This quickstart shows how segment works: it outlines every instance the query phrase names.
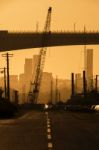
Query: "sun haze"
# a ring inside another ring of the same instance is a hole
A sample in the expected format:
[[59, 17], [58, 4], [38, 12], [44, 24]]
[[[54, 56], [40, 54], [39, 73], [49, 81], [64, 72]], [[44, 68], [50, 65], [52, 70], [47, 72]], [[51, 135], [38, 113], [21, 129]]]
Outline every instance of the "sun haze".
[[[61, 31], [72, 31], [74, 30], [74, 26], [75, 24], [75, 31], [84, 30], [84, 26], [86, 26], [86, 30], [90, 31], [91, 30], [99, 30], [99, 21], [98, 16], [99, 12], [98, 5], [98, 0], [60, 0], [53, 1], [51, 0], [24, 0], [1, 0], [0, 3], [0, 29], [2, 30], [17, 31], [36, 31], [36, 25], [38, 21], [38, 31], [42, 31], [45, 23], [47, 11], [49, 6], [53, 7], [52, 8], [52, 14], [51, 29], [52, 31], [56, 30]], [[79, 73], [77, 72], [82, 72], [83, 68], [83, 58], [84, 54], [83, 49], [84, 51], [84, 46], [64, 46], [62, 47], [58, 47], [48, 48], [48, 50], [46, 58], [45, 71], [50, 72], [52, 72], [55, 77], [56, 73], [59, 77], [64, 78], [70, 78], [70, 73], [72, 72]], [[19, 74], [23, 72], [25, 58], [31, 58], [33, 54], [38, 54], [39, 50], [40, 49], [29, 49], [25, 50], [21, 50], [9, 52], [14, 54], [13, 58], [10, 59], [10, 73], [13, 74]], [[93, 46], [88, 46], [86, 47], [94, 49], [94, 74], [99, 74], [98, 62], [99, 52], [99, 46], [91, 45]], [[5, 60], [0, 56], [0, 62], [2, 68], [5, 64]]]

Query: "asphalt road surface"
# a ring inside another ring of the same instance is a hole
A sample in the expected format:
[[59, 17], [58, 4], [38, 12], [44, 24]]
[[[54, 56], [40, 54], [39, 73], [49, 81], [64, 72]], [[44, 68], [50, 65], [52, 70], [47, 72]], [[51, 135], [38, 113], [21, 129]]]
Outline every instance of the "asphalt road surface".
[[45, 112], [35, 111], [31, 111], [16, 119], [3, 119], [5, 120], [0, 119], [0, 150], [98, 150], [99, 148], [99, 114], [97, 113], [83, 113], [63, 112], [65, 111], [57, 112]]

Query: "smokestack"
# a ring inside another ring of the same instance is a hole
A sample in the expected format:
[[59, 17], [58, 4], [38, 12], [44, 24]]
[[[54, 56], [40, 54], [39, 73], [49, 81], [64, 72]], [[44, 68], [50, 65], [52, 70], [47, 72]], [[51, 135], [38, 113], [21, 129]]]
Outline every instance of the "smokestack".
[[87, 92], [87, 87], [86, 78], [86, 74], [84, 70], [83, 73], [83, 92], [84, 98], [86, 96]]
[[74, 73], [71, 73], [71, 97], [74, 97], [75, 93], [75, 89], [74, 80]]
[[95, 89], [97, 93], [97, 89], [98, 87], [97, 88], [98, 80], [98, 75], [96, 75], [95, 82]]

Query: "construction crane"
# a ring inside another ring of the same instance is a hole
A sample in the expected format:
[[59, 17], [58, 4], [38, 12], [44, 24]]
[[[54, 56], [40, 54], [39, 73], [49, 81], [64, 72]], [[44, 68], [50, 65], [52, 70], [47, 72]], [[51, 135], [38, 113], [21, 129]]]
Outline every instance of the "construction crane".
[[[36, 71], [34, 79], [34, 81], [35, 82], [31, 83], [30, 87], [31, 86], [30, 90], [29, 95], [30, 98], [29, 98], [32, 103], [36, 104], [37, 102], [39, 92], [40, 88], [40, 86], [42, 78], [43, 69], [44, 69], [45, 60], [47, 49], [47, 39], [50, 34], [51, 17], [51, 15], [52, 9], [53, 8], [49, 7], [47, 16], [44, 28], [42, 39], [42, 48], [40, 49], [39, 56], [37, 64]], [[46, 46], [44, 46], [45, 44]]]

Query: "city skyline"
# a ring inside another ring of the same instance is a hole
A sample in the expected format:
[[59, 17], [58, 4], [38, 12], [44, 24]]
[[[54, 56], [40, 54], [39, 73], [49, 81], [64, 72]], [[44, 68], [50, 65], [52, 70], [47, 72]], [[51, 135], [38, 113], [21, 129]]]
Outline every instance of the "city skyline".
[[98, 150], [99, 148], [99, 0], [0, 0], [0, 150], [75, 150]]
[[[12, 3], [12, 0], [6, 1], [8, 0], [3, 0], [1, 4], [0, 25], [1, 30], [22, 31], [36, 31], [36, 25], [38, 22], [38, 29], [39, 31], [43, 30], [46, 18], [47, 10], [49, 6], [52, 6], [52, 16], [51, 29], [52, 31], [57, 30], [62, 31], [74, 30], [74, 24], [75, 26], [75, 31], [84, 30], [84, 26], [86, 26], [86, 31], [95, 30], [99, 30], [98, 23], [99, 25], [98, 16], [98, 1], [90, 0], [92, 1], [86, 0], [80, 0], [82, 1], [76, 0], [70, 0], [64, 1], [66, 0], [58, 1], [42, 0], [42, 3], [38, 0], [34, 1], [30, 0], [31, 1], [26, 0], [25, 2], [22, 0], [18, 1], [14, 0]], [[84, 46], [63, 46], [61, 47], [56, 47], [48, 48], [46, 59], [45, 67], [44, 71], [48, 72], [52, 72], [54, 76], [58, 75], [61, 78], [69, 78], [70, 80], [71, 72], [77, 73], [81, 73], [84, 68]], [[13, 74], [18, 74], [18, 75], [23, 72], [23, 68], [22, 68], [24, 63], [25, 57], [30, 58], [32, 54], [37, 54], [39, 53], [39, 49], [29, 49], [25, 50], [21, 50], [9, 52], [14, 54], [14, 57], [10, 59], [10, 73]], [[88, 49], [94, 49], [94, 74], [99, 74], [98, 64], [99, 50], [99, 46], [93, 45], [87, 46]], [[4, 67], [4, 62], [3, 57], [2, 59], [0, 54], [0, 61], [1, 67]]]

